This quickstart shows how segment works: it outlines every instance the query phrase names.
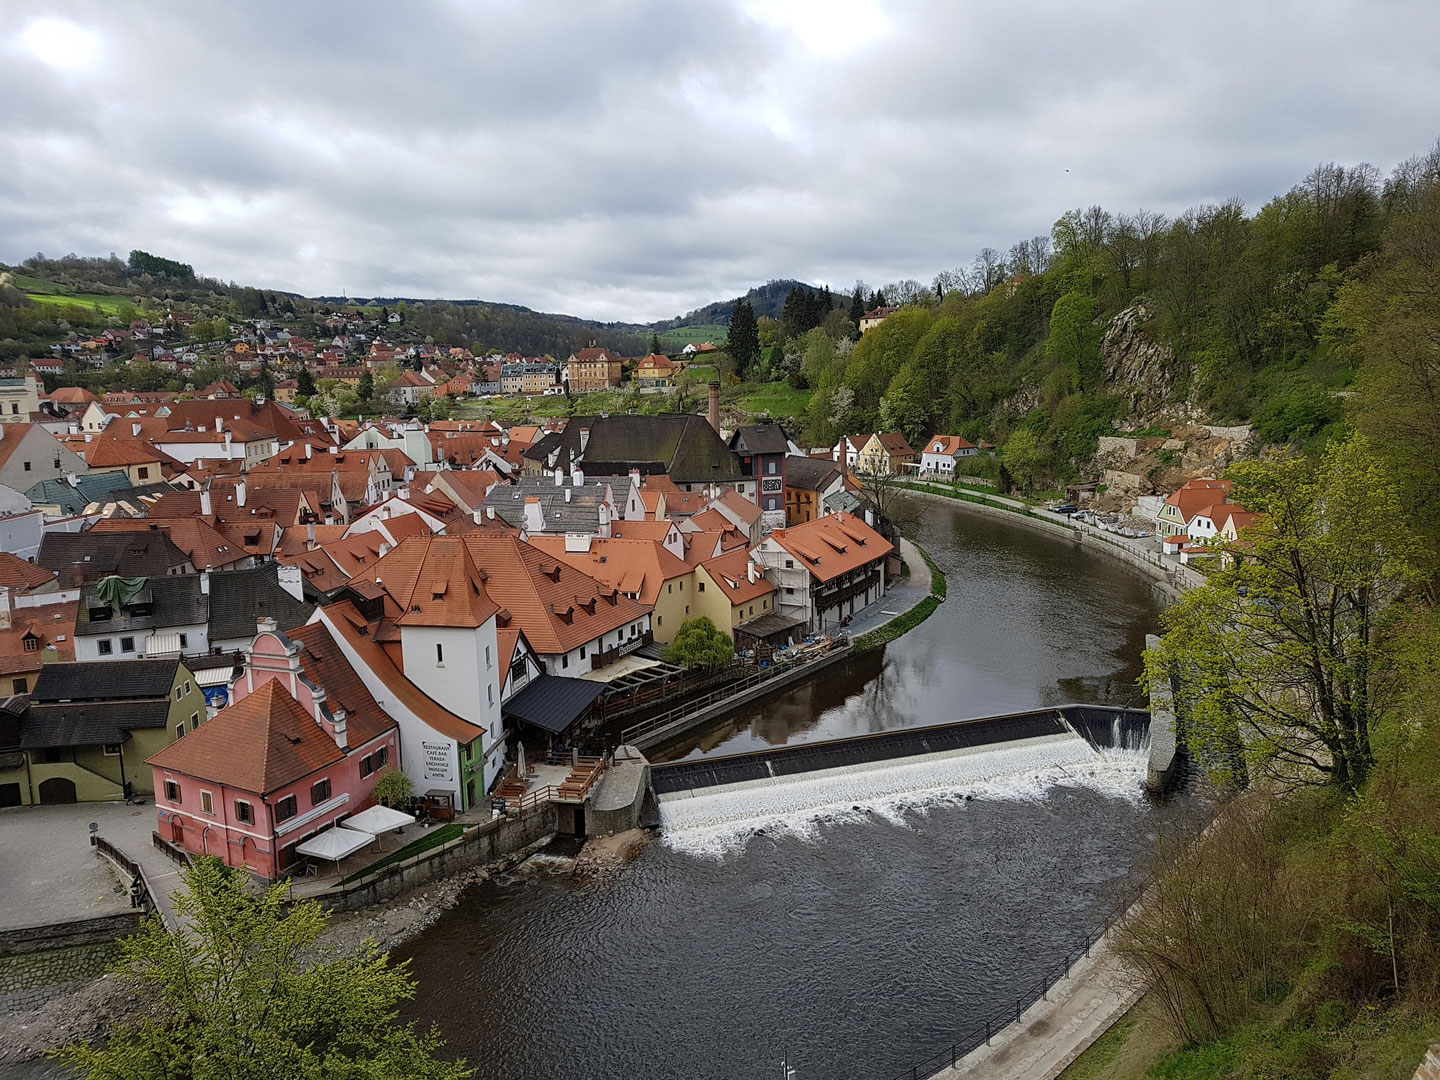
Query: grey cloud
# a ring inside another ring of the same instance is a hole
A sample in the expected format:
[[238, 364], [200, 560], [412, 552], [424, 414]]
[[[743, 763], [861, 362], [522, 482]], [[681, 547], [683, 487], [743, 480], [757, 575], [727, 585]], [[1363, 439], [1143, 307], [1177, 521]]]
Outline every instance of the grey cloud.
[[[15, 261], [32, 252], [158, 250], [223, 278], [314, 293], [475, 296], [607, 319], [664, 318], [778, 275], [836, 284], [919, 276], [1045, 230], [1065, 209], [1090, 203], [1173, 212], [1234, 195], [1254, 205], [1294, 183], [1317, 162], [1369, 160], [1384, 168], [1432, 142], [1440, 9], [1429, 3], [1239, 3], [956, 4], [947, 0], [880, 0], [889, 29], [856, 24], [867, 43], [847, 56], [817, 55], [800, 38], [759, 27], [724, 0], [688, 3], [279, 3], [219, 6], [135, 1], [39, 4], [0, 33], [0, 260]], [[20, 52], [13, 36], [35, 15], [66, 18], [99, 31], [105, 51], [96, 69], [66, 74]]]

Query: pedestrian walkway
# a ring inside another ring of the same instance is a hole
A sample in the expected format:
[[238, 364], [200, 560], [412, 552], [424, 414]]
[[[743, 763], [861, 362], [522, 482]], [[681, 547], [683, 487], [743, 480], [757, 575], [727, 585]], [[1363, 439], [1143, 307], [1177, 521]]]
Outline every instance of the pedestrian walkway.
[[883, 597], [856, 612], [843, 632], [853, 639], [887, 624], [894, 619], [910, 611], [931, 593], [932, 576], [928, 565], [914, 544], [903, 538], [899, 541], [901, 554], [911, 571], [910, 577], [895, 577]]
[[1140, 996], [1123, 976], [1119, 964], [1104, 940], [1073, 966], [1069, 975], [1059, 981], [1013, 1023], [987, 1045], [975, 1050], [957, 1065], [934, 1075], [937, 1080], [1054, 1080], [1120, 1018]]

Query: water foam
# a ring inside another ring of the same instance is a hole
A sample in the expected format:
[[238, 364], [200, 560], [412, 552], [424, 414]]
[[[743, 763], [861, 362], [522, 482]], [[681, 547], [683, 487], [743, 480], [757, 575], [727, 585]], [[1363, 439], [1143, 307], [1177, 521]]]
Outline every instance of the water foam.
[[742, 847], [760, 831], [816, 839], [821, 826], [881, 818], [902, 824], [907, 813], [973, 798], [1038, 801], [1058, 786], [1083, 787], [1109, 797], [1138, 801], [1143, 797], [1149, 747], [1097, 749], [1081, 737], [1065, 734], [1018, 741], [999, 747], [975, 748], [839, 768], [665, 795], [660, 802], [662, 837], [667, 847], [689, 854], [717, 859]]

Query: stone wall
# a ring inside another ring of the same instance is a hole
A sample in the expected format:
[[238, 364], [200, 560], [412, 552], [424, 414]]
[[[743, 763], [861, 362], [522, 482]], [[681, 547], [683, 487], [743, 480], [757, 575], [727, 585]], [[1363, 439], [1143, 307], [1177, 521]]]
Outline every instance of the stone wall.
[[0, 1014], [21, 1012], [36, 1008], [51, 1000], [72, 992], [101, 975], [120, 954], [119, 941], [102, 942], [0, 957]]
[[1431, 1045], [1414, 1076], [1414, 1080], [1440, 1080], [1440, 1045]]
[[353, 911], [389, 900], [409, 888], [485, 864], [520, 850], [554, 833], [558, 824], [555, 804], [546, 803], [531, 813], [495, 819], [480, 826], [461, 839], [416, 857], [416, 861], [396, 864], [372, 879], [358, 884], [341, 893], [316, 897], [327, 908], [338, 912]]

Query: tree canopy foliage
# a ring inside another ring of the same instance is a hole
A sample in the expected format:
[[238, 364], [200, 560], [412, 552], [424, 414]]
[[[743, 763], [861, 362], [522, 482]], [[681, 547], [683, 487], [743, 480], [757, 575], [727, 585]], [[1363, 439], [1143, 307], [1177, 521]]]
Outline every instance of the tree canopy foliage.
[[85, 1080], [326, 1080], [343, 1077], [353, 1080], [459, 1080], [472, 1074], [463, 1064], [438, 1059], [439, 1035], [398, 1022], [398, 1005], [415, 993], [404, 964], [394, 966], [372, 941], [355, 954], [344, 954], [318, 944], [329, 915], [315, 900], [288, 905], [285, 883], [254, 895], [247, 874], [224, 866], [218, 858], [205, 857], [183, 872], [186, 889], [176, 894], [178, 929], [167, 930], [157, 918], [149, 920], [140, 934], [125, 941], [116, 974], [145, 1006], [141, 1019], [116, 1025], [103, 1045], [78, 1044], [59, 1053], [60, 1060]]
[[1151, 686], [1172, 681], [1190, 745], [1215, 770], [1241, 780], [1257, 769], [1287, 784], [1329, 781], [1349, 793], [1359, 792], [1374, 762], [1372, 737], [1394, 687], [1390, 659], [1379, 637], [1385, 608], [1416, 575], [1423, 551], [1397, 489], [1368, 440], [1356, 435], [1315, 459], [1293, 456], [1277, 462], [1242, 462], [1230, 471], [1236, 483], [1233, 497], [1260, 517], [1242, 533], [1243, 545], [1230, 548], [1230, 565], [1218, 569], [1165, 612], [1162, 642], [1146, 654], [1146, 679]]
[[710, 667], [726, 664], [733, 658], [734, 648], [730, 636], [719, 630], [710, 618], [701, 616], [685, 619], [670, 646], [665, 650], [664, 657], [667, 662], [687, 668]]

